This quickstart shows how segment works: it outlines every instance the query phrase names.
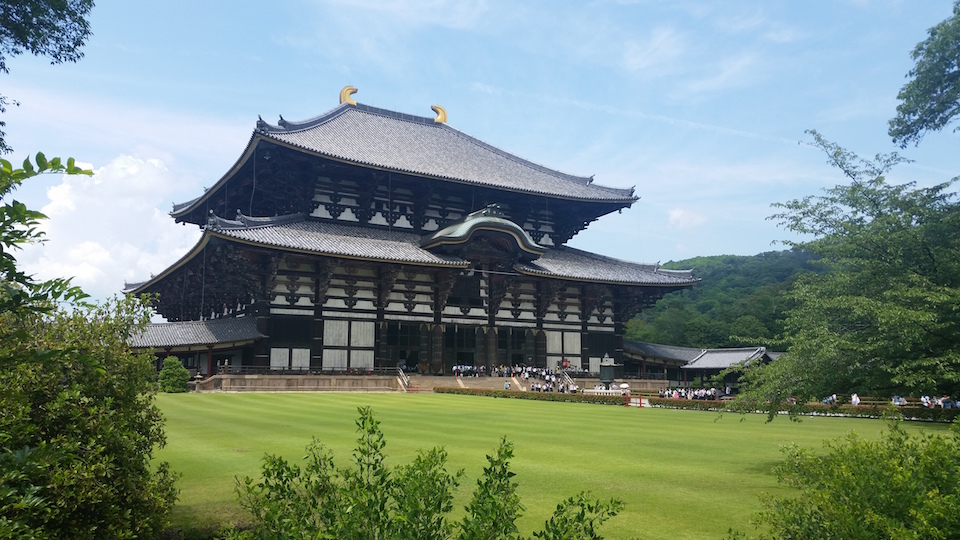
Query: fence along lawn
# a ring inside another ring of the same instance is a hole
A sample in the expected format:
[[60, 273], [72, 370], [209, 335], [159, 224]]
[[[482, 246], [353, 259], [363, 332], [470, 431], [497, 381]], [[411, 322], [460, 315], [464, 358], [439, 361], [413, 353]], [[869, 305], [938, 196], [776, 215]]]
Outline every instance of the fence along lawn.
[[[157, 454], [180, 473], [180, 500], [172, 517], [174, 527], [208, 527], [244, 519], [235, 499], [234, 476], [258, 476], [261, 456], [270, 452], [298, 462], [313, 436], [332, 449], [338, 464], [348, 464], [356, 437], [354, 424], [359, 406], [371, 405], [387, 440], [386, 452], [392, 464], [406, 463], [420, 450], [443, 444], [448, 449], [450, 470], [465, 468], [466, 476], [458, 491], [455, 518], [467, 502], [489, 454], [504, 435], [516, 445], [512, 467], [526, 511], [518, 526], [525, 535], [541, 525], [561, 499], [585, 489], [603, 498], [620, 497], [626, 504], [624, 512], [609, 521], [602, 530], [606, 538], [722, 538], [729, 528], [752, 531], [749, 520], [760, 507], [759, 495], [785, 493], [770, 470], [780, 460], [779, 446], [794, 442], [806, 448], [820, 449], [824, 439], [836, 438], [852, 430], [871, 438], [885, 428], [881, 420], [815, 417], [796, 423], [783, 418], [766, 425], [764, 415], [743, 416], [705, 412], [498, 399], [451, 395], [262, 393], [258, 394], [161, 394], [157, 400], [166, 418], [168, 445]], [[923, 424], [910, 427], [934, 432], [948, 429], [945, 425]]]

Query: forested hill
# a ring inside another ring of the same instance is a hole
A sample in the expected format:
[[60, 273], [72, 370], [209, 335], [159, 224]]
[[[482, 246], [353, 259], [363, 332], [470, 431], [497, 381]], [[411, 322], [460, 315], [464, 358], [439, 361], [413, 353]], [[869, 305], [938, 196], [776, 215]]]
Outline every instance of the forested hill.
[[[788, 303], [784, 296], [800, 273], [824, 271], [822, 265], [812, 261], [814, 256], [802, 250], [768, 252], [753, 256], [735, 256], [725, 255], [695, 258], [667, 263], [661, 266], [671, 269], [693, 269], [702, 282], [690, 289], [670, 294], [658, 302], [654, 308], [645, 311], [628, 323], [626, 337], [634, 340], [696, 348], [711, 348], [753, 345], [777, 348], [771, 339], [780, 333], [783, 315]], [[736, 340], [733, 336], [748, 337], [748, 341]]]

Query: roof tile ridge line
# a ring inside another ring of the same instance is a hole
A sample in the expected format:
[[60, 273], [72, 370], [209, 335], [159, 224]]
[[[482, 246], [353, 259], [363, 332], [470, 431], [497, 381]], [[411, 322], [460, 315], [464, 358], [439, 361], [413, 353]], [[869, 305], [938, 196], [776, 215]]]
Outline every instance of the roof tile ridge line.
[[449, 130], [462, 137], [476, 144], [502, 156], [530, 167], [545, 173], [549, 173], [559, 177], [582, 185], [586, 185], [618, 194], [625, 195], [638, 199], [640, 198], [634, 196], [634, 187], [628, 188], [619, 188], [593, 183], [594, 175], [586, 176], [577, 175], [560, 171], [522, 157], [507, 151], [495, 145], [486, 142], [446, 124], [440, 124], [440, 128]]
[[589, 176], [584, 176], [572, 174], [557, 170], [514, 154], [490, 143], [484, 141], [457, 129], [447, 124], [440, 124], [439, 127], [450, 131], [454, 134], [488, 150], [511, 160], [530, 167], [542, 172], [546, 173], [583, 185], [589, 185], [600, 188], [617, 190], [619, 188], [608, 188], [605, 186], [593, 184], [593, 175]]
[[435, 127], [441, 127], [446, 124], [437, 123], [434, 118], [415, 115], [373, 106], [357, 102], [355, 108], [359, 111], [384, 117], [403, 121]]
[[263, 228], [281, 225], [296, 223], [306, 220], [307, 216], [304, 212], [299, 212], [274, 216], [247, 216], [238, 210], [236, 219], [232, 220], [218, 216], [212, 209], [208, 218], [207, 227], [213, 230], [235, 230]]
[[[373, 231], [384, 236], [383, 238], [373, 238], [379, 240], [412, 243], [414, 239], [418, 239], [422, 236], [406, 230], [399, 230], [386, 226], [368, 226], [355, 223], [334, 221], [327, 219], [319, 218], [302, 213], [295, 213], [276, 217], [303, 215], [303, 219], [296, 220], [292, 219], [287, 223], [274, 223], [264, 226], [257, 225], [248, 227], [239, 226], [216, 230], [220, 232], [251, 230], [286, 224], [304, 223], [314, 227], [329, 228], [340, 228], [363, 233]], [[237, 220], [226, 220], [234, 222]], [[225, 218], [217, 218], [225, 220]]]
[[343, 103], [326, 112], [314, 117], [305, 120], [292, 122], [285, 119], [280, 115], [278, 123], [273, 125], [259, 118], [256, 127], [256, 131], [268, 134], [275, 134], [292, 133], [306, 130], [329, 121], [343, 114], [355, 106], [348, 103]]

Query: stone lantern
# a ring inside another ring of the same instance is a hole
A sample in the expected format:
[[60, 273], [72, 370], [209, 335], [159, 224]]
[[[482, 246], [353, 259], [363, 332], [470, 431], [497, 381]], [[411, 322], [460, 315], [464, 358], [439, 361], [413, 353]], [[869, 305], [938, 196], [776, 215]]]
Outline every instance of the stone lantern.
[[613, 383], [615, 379], [615, 369], [616, 365], [613, 359], [610, 358], [609, 355], [605, 354], [600, 363], [600, 367], [599, 378], [600, 382], [604, 384], [606, 389], [609, 390], [611, 383]]

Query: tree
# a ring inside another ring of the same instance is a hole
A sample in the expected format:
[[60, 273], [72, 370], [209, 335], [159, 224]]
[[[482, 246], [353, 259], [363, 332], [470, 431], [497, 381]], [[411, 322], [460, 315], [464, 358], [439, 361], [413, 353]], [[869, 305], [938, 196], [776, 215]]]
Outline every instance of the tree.
[[814, 142], [851, 181], [826, 190], [823, 196], [812, 196], [775, 205], [783, 211], [775, 216], [786, 229], [814, 239], [801, 242], [787, 242], [821, 256], [830, 273], [804, 275], [787, 296], [795, 304], [786, 315], [783, 338], [790, 344], [788, 353], [769, 365], [747, 367], [743, 377], [751, 398], [781, 401], [793, 396], [801, 400], [854, 391], [869, 395], [914, 394], [955, 394], [960, 388], [960, 261], [960, 204], [951, 188], [957, 179], [929, 187], [918, 187], [913, 183], [894, 185], [885, 182], [884, 175], [903, 159], [895, 154], [878, 156], [872, 161], [863, 160], [812, 132]]
[[177, 357], [169, 356], [164, 358], [162, 368], [159, 374], [158, 379], [160, 390], [167, 393], [180, 393], [188, 391], [189, 387], [190, 374]]
[[[83, 56], [81, 48], [91, 33], [87, 17], [94, 4], [93, 0], [0, 0], [0, 72], [9, 74], [8, 59], [26, 52], [39, 56], [49, 57], [52, 63], [75, 62]], [[6, 123], [0, 120], [0, 153], [9, 153], [12, 149], [5, 143], [2, 129]], [[0, 113], [5, 112], [7, 106], [15, 103], [0, 95]]]
[[926, 132], [940, 130], [952, 122], [960, 112], [960, 0], [954, 0], [953, 15], [930, 29], [928, 38], [918, 44], [910, 55], [917, 63], [907, 76], [912, 79], [903, 86], [898, 95], [897, 116], [889, 121], [889, 134], [897, 144], [904, 148], [911, 142], [919, 144]]
[[894, 420], [879, 440], [866, 440], [851, 432], [844, 440], [825, 443], [826, 455], [821, 455], [793, 446], [783, 449], [788, 457], [776, 470], [780, 483], [793, 487], [796, 492], [786, 496], [764, 500], [757, 524], [769, 528], [770, 533], [760, 538], [802, 540], [816, 540], [834, 538], [849, 540], [947, 539], [960, 537], [960, 454], [956, 450], [960, 442], [960, 427], [955, 423], [950, 436], [910, 435]]
[[23, 180], [44, 172], [91, 174], [78, 168], [72, 160], [48, 159], [38, 153], [35, 167], [28, 159], [22, 169], [14, 169], [8, 161], [0, 160], [0, 247], [0, 427], [0, 538], [120, 538], [147, 537], [158, 534], [176, 497], [174, 477], [163, 463], [155, 468], [151, 462], [155, 448], [163, 444], [162, 417], [152, 398], [155, 392], [154, 371], [148, 355], [134, 354], [128, 346], [129, 337], [150, 319], [145, 302], [130, 297], [94, 306], [83, 302], [85, 295], [64, 278], [40, 282], [20, 271], [12, 252], [24, 244], [41, 239], [36, 227], [43, 215], [7, 198]]
[[[370, 407], [359, 408], [357, 447], [353, 455], [353, 467], [336, 469], [330, 452], [315, 439], [308, 447], [303, 468], [270, 454], [263, 459], [261, 480], [256, 482], [248, 477], [236, 481], [240, 504], [251, 513], [255, 523], [247, 530], [231, 529], [225, 532], [227, 538], [259, 540], [295, 538], [338, 539], [477, 539], [492, 540], [520, 538], [515, 522], [523, 510], [509, 466], [513, 453], [512, 445], [504, 439], [493, 454], [487, 456], [488, 464], [466, 509], [467, 515], [455, 526], [446, 520], [463, 471], [451, 473], [446, 470], [447, 452], [441, 448], [419, 453], [412, 463], [392, 469], [385, 465], [385, 441]], [[555, 540], [579, 538], [602, 539], [595, 530], [622, 508], [621, 502], [592, 500], [582, 493], [562, 502], [536, 538]]]

